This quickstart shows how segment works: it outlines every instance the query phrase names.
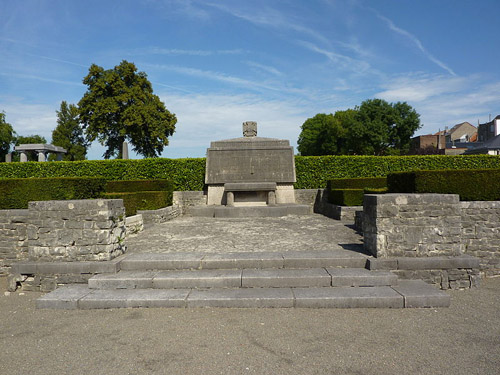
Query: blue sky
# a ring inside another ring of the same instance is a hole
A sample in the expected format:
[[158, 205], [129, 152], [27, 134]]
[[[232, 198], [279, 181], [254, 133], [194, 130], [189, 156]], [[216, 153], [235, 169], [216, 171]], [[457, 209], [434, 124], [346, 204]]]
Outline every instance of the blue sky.
[[[241, 136], [241, 122], [258, 121], [260, 136], [289, 139], [295, 147], [302, 122], [318, 113], [329, 113], [353, 107], [370, 98], [381, 98], [391, 102], [406, 101], [420, 113], [423, 127], [417, 134], [426, 134], [465, 121], [476, 124], [500, 113], [500, 33], [499, 28], [500, 0], [303, 0], [264, 1], [98, 0], [0, 0], [0, 109], [19, 135], [41, 134], [50, 140], [60, 102], [77, 103], [87, 88], [81, 82], [93, 62], [109, 70], [124, 59], [135, 63], [139, 70], [146, 72], [155, 92], [178, 119], [176, 130], [162, 156], [171, 158], [204, 156], [210, 141]], [[89, 159], [100, 159], [104, 149], [95, 143], [88, 154]]]

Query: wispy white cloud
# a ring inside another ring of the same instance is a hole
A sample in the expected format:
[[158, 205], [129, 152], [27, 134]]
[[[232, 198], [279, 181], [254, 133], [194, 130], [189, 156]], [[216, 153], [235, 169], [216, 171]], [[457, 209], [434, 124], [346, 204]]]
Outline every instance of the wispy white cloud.
[[134, 51], [134, 54], [153, 54], [164, 55], [179, 56], [183, 55], [196, 56], [202, 56], [225, 55], [236, 55], [245, 53], [245, 50], [241, 49], [215, 50], [197, 50], [175, 49], [170, 49], [158, 47], [151, 47], [147, 48]]
[[178, 119], [177, 129], [164, 153], [165, 157], [182, 157], [191, 156], [198, 157], [203, 156], [211, 141], [242, 136], [241, 125], [244, 121], [257, 121], [259, 136], [275, 138], [289, 139], [294, 145], [298, 137], [301, 125], [310, 115], [305, 107], [301, 105], [295, 100], [269, 100], [257, 95], [221, 95], [212, 93], [203, 95], [160, 95], [161, 100], [165, 102], [167, 107], [175, 113]]
[[370, 9], [375, 13], [377, 17], [385, 22], [391, 30], [407, 38], [412, 41], [423, 54], [431, 61], [446, 71], [453, 76], [456, 76], [456, 73], [449, 67], [444, 63], [438, 59], [433, 55], [424, 47], [422, 43], [416, 36], [405, 30], [395, 25], [393, 21], [386, 17], [382, 15], [377, 11], [373, 9]]
[[345, 55], [329, 50], [327, 50], [307, 41], [297, 41], [298, 44], [312, 51], [323, 55], [329, 59], [333, 63], [340, 65], [342, 68], [347, 69], [354, 71], [358, 73], [362, 73], [367, 71], [371, 68], [370, 64], [366, 61], [355, 59], [349, 56]]
[[263, 83], [253, 81], [229, 75], [224, 73], [181, 66], [158, 64], [151, 64], [143, 63], [142, 66], [146, 66], [153, 68], [167, 70], [182, 74], [221, 82], [242, 87], [256, 89], [263, 89], [267, 90], [278, 91], [279, 88]]
[[275, 9], [269, 7], [265, 7], [257, 12], [253, 9], [247, 8], [243, 9], [239, 9], [235, 7], [230, 7], [217, 3], [201, 3], [205, 6], [208, 6], [217, 9], [233, 16], [249, 22], [255, 25], [268, 27], [281, 30], [293, 31], [302, 34], [307, 35], [323, 43], [329, 44], [329, 40], [319, 32], [306, 26], [300, 24], [300, 20], [288, 17]]
[[12, 78], [12, 77], [21, 79], [30, 80], [34, 80], [53, 83], [66, 85], [70, 85], [81, 86], [81, 83], [77, 81], [67, 81], [50, 78], [41, 76], [27, 74], [11, 73], [0, 73], [3, 76]]
[[51, 138], [51, 133], [56, 125], [56, 111], [59, 107], [56, 102], [53, 106], [49, 105], [33, 104], [27, 103], [20, 98], [14, 98], [14, 99], [2, 97], [0, 100], [0, 107], [6, 114], [6, 119], [13, 127], [18, 134], [24, 136], [36, 134], [44, 136], [49, 142]]
[[246, 61], [245, 63], [250, 66], [259, 70], [264, 71], [273, 75], [278, 76], [283, 76], [283, 73], [277, 69], [271, 66], [262, 64], [252, 61]]

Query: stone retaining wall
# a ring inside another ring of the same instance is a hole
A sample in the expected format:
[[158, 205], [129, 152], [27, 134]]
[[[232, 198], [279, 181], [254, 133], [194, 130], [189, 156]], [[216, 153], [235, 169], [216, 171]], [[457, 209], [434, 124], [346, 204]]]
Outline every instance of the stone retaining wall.
[[190, 215], [190, 208], [197, 206], [203, 206], [207, 205], [207, 196], [206, 192], [202, 191], [173, 191], [173, 205], [180, 207], [180, 214], [185, 215]]
[[125, 234], [125, 214], [122, 200], [110, 200], [99, 199], [95, 200], [81, 200], [30, 202], [27, 210], [0, 210], [0, 272], [5, 272], [15, 262], [29, 259], [35, 261], [98, 261], [109, 260], [124, 253], [125, 249], [123, 242]]
[[480, 258], [480, 269], [487, 276], [491, 276], [500, 275], [500, 201], [492, 202], [460, 202], [462, 225], [462, 241], [464, 244], [466, 253]]
[[125, 235], [125, 212], [122, 200], [115, 199], [111, 200], [97, 199], [89, 200], [48, 201], [29, 202], [30, 220], [28, 226], [28, 256], [30, 260], [39, 261], [99, 261], [110, 260], [124, 253], [125, 249], [123, 243]]
[[182, 214], [182, 207], [175, 205], [174, 206], [170, 206], [162, 208], [155, 210], [138, 210], [136, 213], [142, 215], [144, 225], [145, 224], [158, 223], [162, 223], [174, 219]]
[[487, 276], [500, 275], [500, 202], [460, 202], [458, 195], [444, 194], [385, 194], [381, 195], [365, 195], [365, 202], [363, 216], [363, 229], [365, 248], [378, 258], [405, 257], [425, 257], [471, 255], [480, 259], [479, 269]]
[[29, 210], [25, 209], [19, 209], [15, 210], [0, 210], [0, 274], [7, 273], [8, 268], [14, 263], [28, 258], [28, 248], [27, 227], [29, 219]]

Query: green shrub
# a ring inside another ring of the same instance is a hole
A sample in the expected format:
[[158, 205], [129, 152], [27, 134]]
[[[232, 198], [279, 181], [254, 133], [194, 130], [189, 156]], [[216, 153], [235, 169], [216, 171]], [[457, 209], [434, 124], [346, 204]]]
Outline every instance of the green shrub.
[[[169, 179], [174, 183], [174, 190], [180, 191], [193, 190], [203, 190], [204, 186], [205, 166], [205, 158], [168, 159], [164, 158], [154, 158], [137, 160], [114, 160], [55, 162], [0, 163], [0, 178], [57, 177], [80, 177], [87, 176], [102, 177], [109, 181], [114, 180], [130, 180]], [[456, 156], [438, 155], [428, 156], [296, 156], [295, 161], [297, 181], [294, 185], [296, 189], [310, 189], [325, 188], [328, 180], [336, 178], [383, 177], [394, 172], [406, 172], [418, 170], [457, 169], [481, 169], [500, 168], [500, 156], [484, 155]]]
[[115, 192], [128, 192], [151, 191], [173, 191], [173, 185], [172, 181], [168, 180], [162, 180], [156, 179], [154, 180], [136, 180], [114, 181], [108, 181], [106, 184], [106, 192], [110, 193]]
[[359, 206], [363, 205], [364, 189], [331, 189], [329, 192], [329, 201], [330, 203], [342, 206]]
[[387, 186], [387, 182], [385, 177], [367, 177], [363, 178], [342, 178], [329, 180], [327, 183], [327, 189], [361, 189], [370, 187], [371, 188], [383, 188]]
[[141, 191], [138, 192], [105, 193], [104, 197], [108, 199], [123, 199], [126, 215], [127, 216], [131, 216], [136, 214], [138, 210], [154, 210], [172, 205], [172, 191]]
[[427, 171], [403, 172], [390, 174], [387, 178], [389, 192], [400, 193], [426, 193], [459, 194], [460, 200], [469, 201], [477, 201], [500, 200], [500, 169], [478, 169], [476, 170], [449, 170]]
[[63, 178], [43, 178], [9, 179], [0, 179], [0, 209], [17, 209], [28, 208], [28, 201], [62, 200], [83, 199], [100, 198], [105, 191], [105, 179], [93, 177], [72, 177], [70, 178], [67, 177]]
[[364, 194], [384, 194], [388, 192], [388, 188], [386, 187], [382, 187], [384, 188], [364, 188]]
[[295, 161], [297, 181], [295, 185], [295, 189], [308, 189], [325, 188], [328, 180], [336, 178], [383, 177], [394, 172], [403, 172], [421, 170], [456, 169], [481, 169], [500, 168], [500, 156], [484, 155], [459, 155], [455, 156], [447, 155], [432, 155], [428, 156], [296, 156]]

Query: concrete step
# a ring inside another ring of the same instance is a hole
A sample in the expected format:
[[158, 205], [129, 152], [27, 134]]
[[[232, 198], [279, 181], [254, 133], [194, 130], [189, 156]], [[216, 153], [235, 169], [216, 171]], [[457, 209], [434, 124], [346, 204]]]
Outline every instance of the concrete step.
[[385, 271], [371, 271], [363, 269], [329, 268], [288, 269], [284, 268], [281, 269], [211, 269], [189, 270], [151, 271], [121, 271], [115, 274], [102, 274], [96, 275], [89, 279], [88, 284], [90, 289], [140, 289], [203, 288], [242, 288], [263, 287], [275, 288], [298, 287], [361, 286], [388, 286], [397, 284], [397, 276]]
[[120, 263], [120, 270], [164, 270], [187, 269], [225, 269], [268, 268], [319, 268], [334, 267], [365, 268], [369, 256], [359, 253], [341, 249], [332, 251], [296, 252], [251, 252], [200, 254], [190, 253], [144, 253], [127, 255]]
[[81, 285], [70, 285], [62, 287], [40, 298], [36, 302], [37, 308], [58, 309], [91, 309], [145, 307], [244, 307], [251, 308], [274, 307], [329, 308], [392, 308], [415, 307], [449, 307], [450, 297], [443, 291], [438, 290], [430, 285], [412, 281], [402, 282], [396, 287], [381, 286], [377, 287], [345, 287], [329, 288], [325, 287], [311, 288], [262, 288], [168, 289], [136, 289], [94, 290]]
[[189, 210], [189, 215], [197, 217], [235, 218], [262, 217], [281, 217], [291, 215], [308, 215], [312, 214], [312, 207], [308, 205], [292, 204], [280, 204], [273, 206], [241, 206], [237, 207], [221, 206], [201, 206], [191, 207]]

